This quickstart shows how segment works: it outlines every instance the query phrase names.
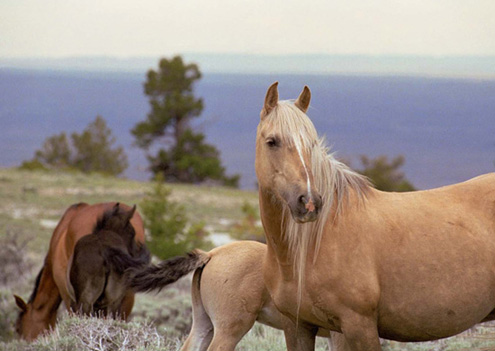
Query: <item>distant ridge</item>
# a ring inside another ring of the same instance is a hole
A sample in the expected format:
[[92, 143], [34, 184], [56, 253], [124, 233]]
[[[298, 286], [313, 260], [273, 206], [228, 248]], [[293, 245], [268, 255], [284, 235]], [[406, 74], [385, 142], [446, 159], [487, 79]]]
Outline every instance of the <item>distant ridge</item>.
[[[187, 53], [183, 55], [186, 60], [198, 63], [202, 72], [206, 73], [253, 74], [330, 74], [383, 76], [388, 75], [423, 76], [495, 79], [495, 56], [407, 56], [335, 55], [318, 54], [298, 55], [281, 55], [223, 54]], [[130, 57], [126, 58], [114, 57], [90, 56], [86, 57], [42, 58], [0, 58], [0, 69], [29, 69], [57, 71], [124, 72], [144, 73], [151, 68], [156, 68], [159, 57]]]

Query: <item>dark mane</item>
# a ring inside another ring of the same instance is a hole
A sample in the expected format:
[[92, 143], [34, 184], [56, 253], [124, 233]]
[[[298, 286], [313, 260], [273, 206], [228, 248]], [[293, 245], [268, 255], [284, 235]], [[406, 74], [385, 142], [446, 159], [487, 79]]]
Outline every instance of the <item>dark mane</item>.
[[44, 269], [44, 265], [39, 272], [37, 276], [35, 281], [35, 285], [32, 293], [28, 301], [28, 303], [29, 303], [33, 302], [36, 295], [37, 294], [40, 283], [41, 277]]

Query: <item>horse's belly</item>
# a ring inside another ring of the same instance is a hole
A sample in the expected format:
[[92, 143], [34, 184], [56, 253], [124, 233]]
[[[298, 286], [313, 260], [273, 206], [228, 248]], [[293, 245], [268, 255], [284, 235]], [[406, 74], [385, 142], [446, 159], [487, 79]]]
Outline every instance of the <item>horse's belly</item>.
[[388, 300], [385, 292], [379, 307], [378, 324], [380, 335], [385, 338], [401, 341], [422, 341], [438, 339], [455, 335], [469, 328], [485, 319], [495, 308], [495, 287], [488, 284], [481, 284], [461, 287], [455, 284], [449, 289], [442, 285], [432, 288], [422, 287], [419, 282], [417, 289], [410, 289]]

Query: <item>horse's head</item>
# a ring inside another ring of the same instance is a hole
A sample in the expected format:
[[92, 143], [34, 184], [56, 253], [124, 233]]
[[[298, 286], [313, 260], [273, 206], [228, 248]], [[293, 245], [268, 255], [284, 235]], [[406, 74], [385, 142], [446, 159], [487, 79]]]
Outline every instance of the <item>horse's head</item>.
[[318, 138], [315, 128], [305, 113], [309, 106], [311, 95], [309, 88], [305, 86], [299, 97], [294, 103], [278, 100], [278, 83], [274, 83], [269, 88], [266, 95], [257, 132], [256, 151], [256, 172], [259, 184], [261, 190], [269, 192], [278, 200], [287, 205], [294, 220], [299, 223], [303, 223], [316, 220], [322, 207], [322, 198], [315, 186], [312, 169], [312, 150], [318, 145]]
[[50, 326], [50, 322], [40, 316], [37, 315], [37, 311], [33, 307], [32, 301], [27, 303], [20, 297], [14, 294], [14, 297], [17, 305], [20, 309], [18, 317], [16, 321], [15, 329], [17, 334], [23, 339], [30, 341], [36, 339], [39, 335], [48, 330]]

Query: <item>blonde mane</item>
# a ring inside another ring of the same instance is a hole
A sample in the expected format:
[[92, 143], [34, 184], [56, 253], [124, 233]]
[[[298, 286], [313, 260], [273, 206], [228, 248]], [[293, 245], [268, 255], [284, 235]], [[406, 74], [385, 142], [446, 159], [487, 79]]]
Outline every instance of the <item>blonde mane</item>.
[[345, 203], [349, 198], [351, 190], [355, 192], [358, 199], [363, 200], [371, 187], [369, 180], [364, 176], [352, 170], [348, 166], [334, 158], [326, 144], [325, 139], [319, 137], [313, 124], [306, 114], [290, 101], [280, 101], [264, 122], [272, 126], [273, 130], [277, 131], [285, 143], [292, 145], [299, 143], [303, 151], [311, 156], [311, 169], [316, 187], [323, 199], [323, 206], [320, 214], [315, 222], [300, 224], [293, 220], [289, 207], [284, 203], [282, 226], [281, 230], [289, 247], [289, 255], [293, 262], [295, 275], [298, 281], [298, 300], [301, 300], [303, 277], [309, 250], [314, 247], [313, 264], [317, 258], [325, 225], [331, 215], [333, 215], [333, 220], [337, 220], [345, 212]]

